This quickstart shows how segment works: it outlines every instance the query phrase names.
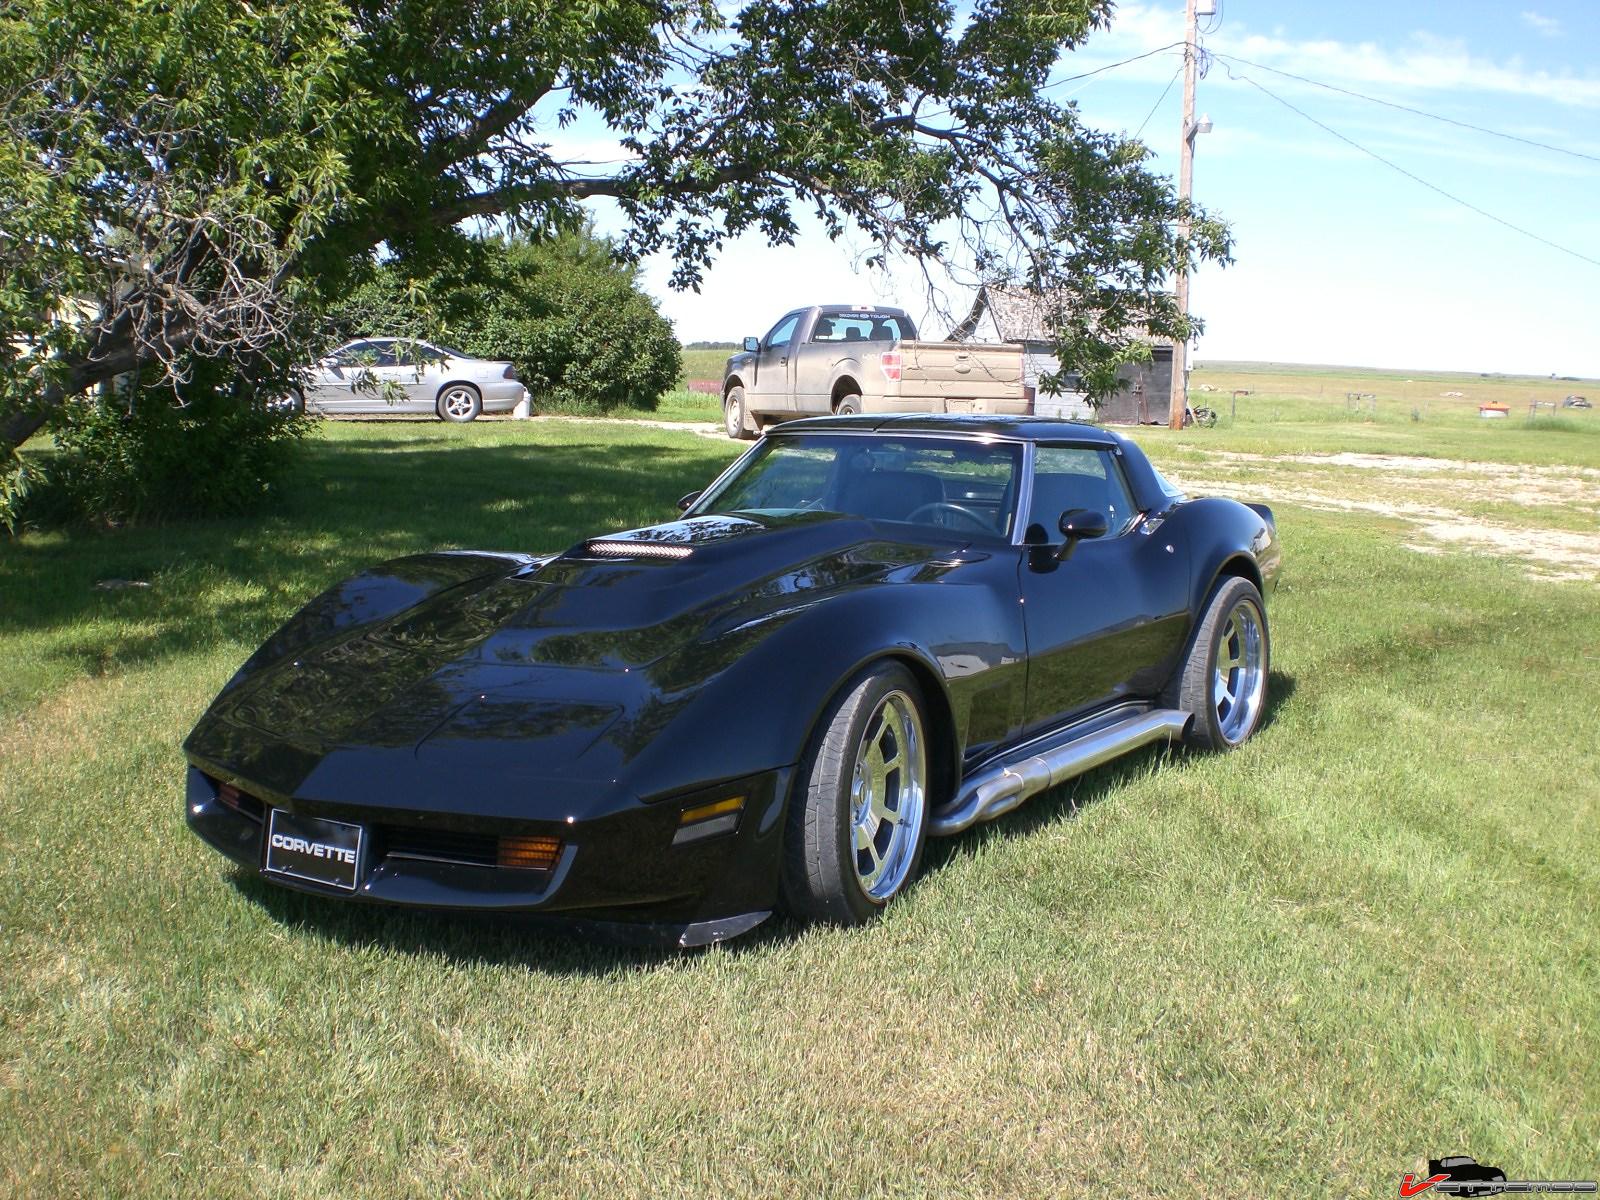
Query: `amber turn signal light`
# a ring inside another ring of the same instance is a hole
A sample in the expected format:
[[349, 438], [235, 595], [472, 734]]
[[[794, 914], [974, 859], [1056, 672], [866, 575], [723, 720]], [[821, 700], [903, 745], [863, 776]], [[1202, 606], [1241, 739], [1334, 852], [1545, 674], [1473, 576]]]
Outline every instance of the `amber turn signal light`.
[[679, 815], [679, 827], [671, 843], [677, 847], [733, 832], [737, 829], [746, 797], [739, 795], [700, 804], [684, 809]]
[[542, 870], [552, 870], [559, 859], [562, 847], [562, 839], [546, 836], [514, 836], [501, 836], [498, 841], [497, 863], [501, 867]]
[[737, 813], [742, 810], [745, 800], [744, 796], [735, 796], [685, 809], [680, 815], [680, 825], [688, 825], [727, 814]]

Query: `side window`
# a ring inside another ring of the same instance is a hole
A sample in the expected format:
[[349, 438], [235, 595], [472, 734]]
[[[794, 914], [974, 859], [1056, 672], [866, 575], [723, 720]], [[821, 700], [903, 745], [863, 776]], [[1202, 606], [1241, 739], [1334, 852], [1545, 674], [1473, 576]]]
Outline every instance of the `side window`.
[[793, 313], [780, 320], [767, 336], [764, 342], [764, 347], [769, 350], [776, 349], [787, 346], [792, 339], [801, 314]]
[[371, 353], [370, 364], [376, 367], [389, 367], [397, 365], [399, 361], [396, 343], [389, 341], [369, 343], [369, 349]]
[[373, 348], [369, 342], [357, 342], [341, 348], [330, 355], [330, 361], [334, 364], [341, 367], [350, 367], [364, 364], [371, 361], [371, 356]]
[[1090, 509], [1104, 514], [1112, 535], [1121, 532], [1135, 516], [1135, 506], [1116, 456], [1105, 450], [1086, 447], [1039, 446], [1036, 451], [1032, 499], [1028, 516], [1027, 541], [1056, 541], [1058, 523], [1062, 513], [1070, 509]]

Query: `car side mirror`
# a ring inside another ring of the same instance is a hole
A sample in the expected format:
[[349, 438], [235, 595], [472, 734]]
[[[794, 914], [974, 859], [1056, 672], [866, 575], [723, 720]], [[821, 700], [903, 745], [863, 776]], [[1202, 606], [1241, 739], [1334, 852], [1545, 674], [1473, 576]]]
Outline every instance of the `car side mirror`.
[[686, 511], [702, 496], [702, 491], [697, 490], [688, 493], [679, 498], [677, 502], [677, 507], [680, 512]]
[[760, 341], [757, 337], [745, 337], [743, 340], [743, 347], [744, 351], [754, 353], [759, 352], [761, 348]]
[[1069, 557], [1081, 539], [1104, 537], [1110, 528], [1106, 516], [1097, 510], [1078, 508], [1065, 510], [1059, 519], [1058, 528], [1064, 540], [1056, 555], [1062, 561]]

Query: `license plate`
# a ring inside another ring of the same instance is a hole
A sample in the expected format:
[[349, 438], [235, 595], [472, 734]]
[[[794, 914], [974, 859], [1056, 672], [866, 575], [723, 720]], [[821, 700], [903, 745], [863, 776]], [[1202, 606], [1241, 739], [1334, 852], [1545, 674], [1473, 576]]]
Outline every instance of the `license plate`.
[[269, 872], [351, 891], [355, 890], [365, 828], [358, 825], [298, 815], [274, 808], [269, 819], [264, 869]]

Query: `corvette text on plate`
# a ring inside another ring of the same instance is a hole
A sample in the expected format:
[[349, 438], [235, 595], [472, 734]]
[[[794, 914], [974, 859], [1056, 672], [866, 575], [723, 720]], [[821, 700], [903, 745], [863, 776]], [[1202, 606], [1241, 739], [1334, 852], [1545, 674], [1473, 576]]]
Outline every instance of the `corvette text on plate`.
[[352, 849], [311, 841], [301, 837], [273, 833], [270, 844], [275, 848], [306, 854], [319, 858], [332, 858], [349, 865], [354, 865], [356, 861], [356, 852]]

